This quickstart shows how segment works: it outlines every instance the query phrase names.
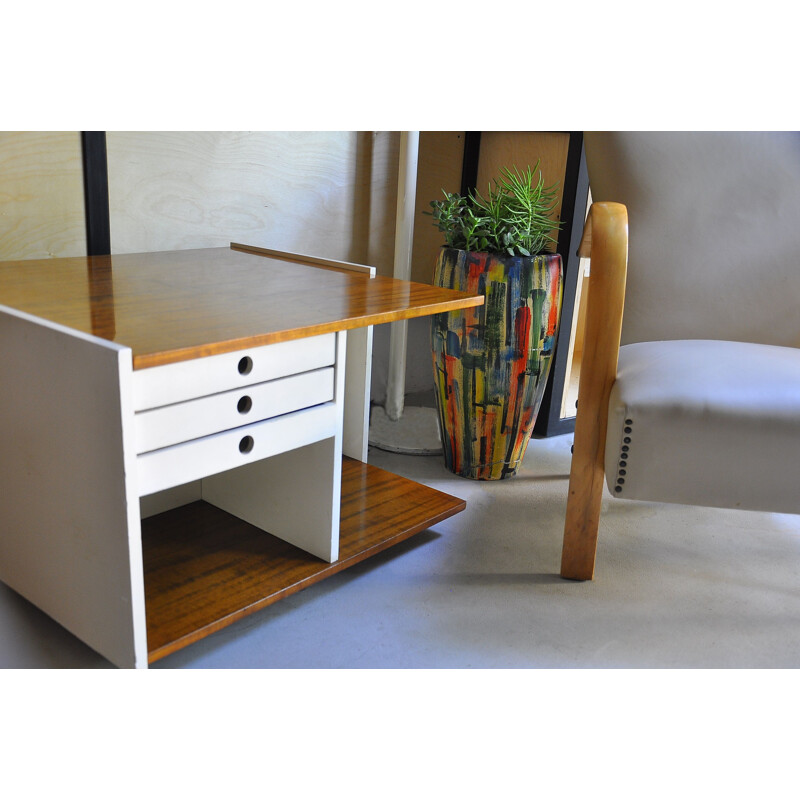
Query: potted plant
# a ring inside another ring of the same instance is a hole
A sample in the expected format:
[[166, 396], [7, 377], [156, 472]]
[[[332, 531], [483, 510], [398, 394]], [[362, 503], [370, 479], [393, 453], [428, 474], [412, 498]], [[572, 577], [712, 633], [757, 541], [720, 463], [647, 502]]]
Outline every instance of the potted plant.
[[544, 393], [559, 324], [563, 281], [561, 257], [545, 252], [560, 224], [553, 216], [557, 200], [556, 185], [545, 188], [538, 161], [532, 170], [503, 169], [485, 196], [477, 192], [464, 196], [444, 192], [444, 199], [431, 201], [433, 221], [446, 237], [435, 266], [435, 285], [485, 295], [484, 306], [437, 315], [432, 318], [432, 344], [435, 392], [446, 467], [460, 476], [489, 481], [514, 476], [525, 452]]

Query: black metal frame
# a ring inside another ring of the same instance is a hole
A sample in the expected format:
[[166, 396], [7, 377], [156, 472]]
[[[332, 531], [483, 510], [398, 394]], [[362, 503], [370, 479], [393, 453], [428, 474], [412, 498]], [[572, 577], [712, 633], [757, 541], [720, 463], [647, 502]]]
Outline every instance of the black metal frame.
[[87, 255], [110, 255], [111, 251], [107, 154], [106, 143], [106, 135], [104, 131], [83, 131], [81, 134], [83, 169], [87, 251]]
[[574, 432], [575, 415], [561, 417], [561, 406], [567, 378], [567, 368], [573, 317], [578, 311], [576, 307], [576, 298], [580, 267], [578, 251], [586, 215], [589, 187], [582, 132], [570, 132], [568, 154], [562, 195], [561, 218], [563, 223], [558, 236], [557, 252], [561, 255], [564, 272], [564, 284], [560, 325], [550, 374], [534, 429], [534, 434], [545, 437]]
[[477, 187], [477, 181], [480, 151], [481, 136], [481, 132], [471, 131], [465, 132], [460, 195], [465, 196], [471, 191], [474, 192]]

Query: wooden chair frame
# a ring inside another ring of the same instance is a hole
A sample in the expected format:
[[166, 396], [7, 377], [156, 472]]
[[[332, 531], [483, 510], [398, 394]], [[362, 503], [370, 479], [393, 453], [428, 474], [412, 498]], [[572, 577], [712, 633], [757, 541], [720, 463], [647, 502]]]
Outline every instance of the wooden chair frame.
[[592, 205], [588, 214], [578, 254], [591, 259], [587, 304], [584, 346], [580, 375], [573, 450], [562, 554], [561, 576], [575, 581], [593, 579], [604, 478], [604, 467], [609, 397], [617, 372], [627, 271], [628, 239], [628, 220], [626, 207], [618, 203], [598, 202]]

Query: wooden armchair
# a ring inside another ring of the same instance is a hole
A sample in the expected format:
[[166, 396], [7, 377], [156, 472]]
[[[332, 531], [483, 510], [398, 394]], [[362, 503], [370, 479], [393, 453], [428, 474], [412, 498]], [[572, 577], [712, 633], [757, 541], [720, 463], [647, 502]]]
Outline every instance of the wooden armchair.
[[582, 362], [561, 569], [564, 578], [592, 580], [604, 481], [614, 498], [793, 513], [800, 513], [800, 199], [800, 135], [775, 133], [586, 133], [586, 153], [593, 199], [580, 251], [591, 259], [584, 353]]

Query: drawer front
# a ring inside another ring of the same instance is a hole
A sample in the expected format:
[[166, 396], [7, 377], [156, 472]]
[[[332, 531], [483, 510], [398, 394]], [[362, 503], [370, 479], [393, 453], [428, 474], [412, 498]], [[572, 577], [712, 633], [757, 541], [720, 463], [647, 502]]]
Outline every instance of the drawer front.
[[137, 456], [139, 495], [143, 496], [179, 485], [335, 436], [337, 428], [337, 405], [330, 402], [245, 426], [153, 451]]
[[335, 361], [336, 333], [300, 339], [134, 371], [133, 376], [134, 410], [141, 411], [231, 390], [333, 365]]
[[143, 453], [267, 419], [333, 400], [334, 392], [334, 367], [320, 369], [183, 402], [139, 412], [135, 416], [136, 453]]

